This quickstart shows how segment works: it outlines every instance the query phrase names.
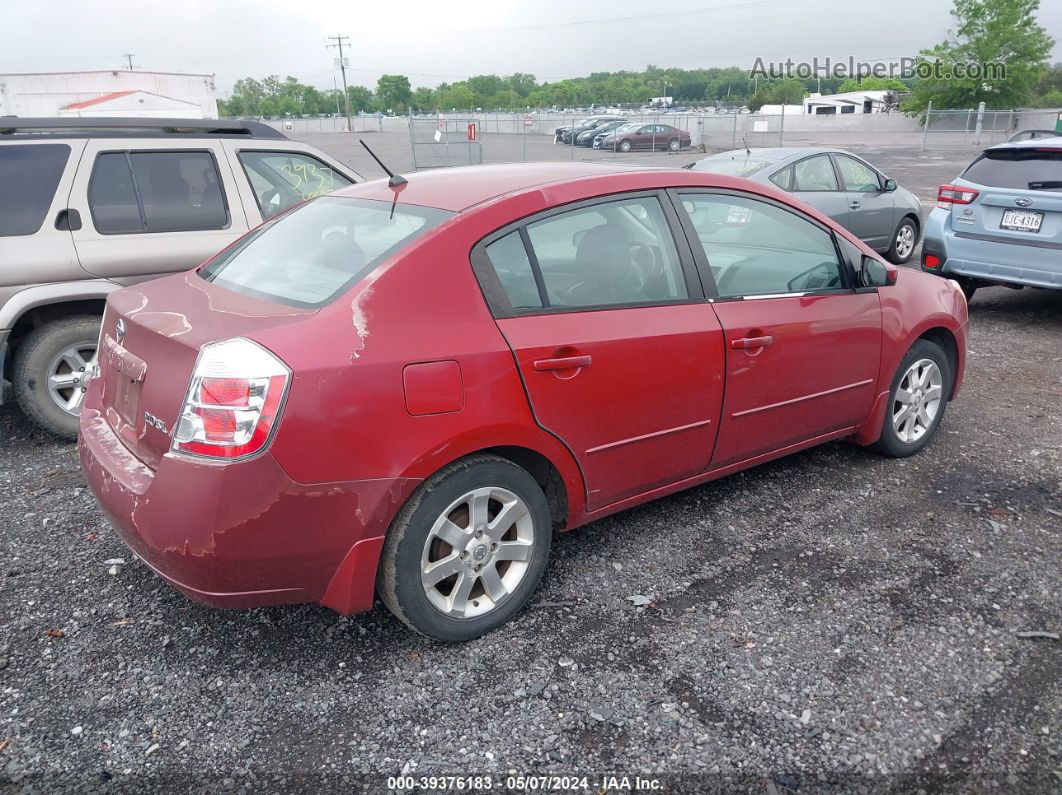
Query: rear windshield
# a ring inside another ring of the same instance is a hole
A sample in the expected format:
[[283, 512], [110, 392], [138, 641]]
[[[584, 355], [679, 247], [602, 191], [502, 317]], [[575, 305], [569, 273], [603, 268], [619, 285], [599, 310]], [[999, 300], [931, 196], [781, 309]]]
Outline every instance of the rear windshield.
[[0, 147], [0, 237], [28, 235], [35, 233], [41, 228], [66, 165], [71, 149], [66, 144], [14, 144]]
[[415, 239], [454, 215], [448, 211], [399, 203], [393, 207], [390, 202], [322, 196], [268, 223], [200, 271], [203, 278], [227, 289], [281, 303], [301, 307], [319, 307], [336, 298], [385, 259], [408, 245]]
[[1034, 148], [1021, 148], [992, 150], [984, 153], [968, 167], [962, 175], [964, 179], [984, 186], [1028, 190], [1062, 191], [1062, 149]]
[[771, 161], [744, 158], [740, 159], [725, 159], [721, 158], [702, 160], [693, 165], [692, 170], [714, 173], [729, 176], [744, 177], [770, 165]]

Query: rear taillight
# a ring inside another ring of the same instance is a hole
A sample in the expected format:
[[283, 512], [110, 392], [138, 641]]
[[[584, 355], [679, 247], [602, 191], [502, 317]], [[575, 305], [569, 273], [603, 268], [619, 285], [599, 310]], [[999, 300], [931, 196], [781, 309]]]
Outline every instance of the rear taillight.
[[978, 195], [978, 191], [967, 187], [948, 185], [942, 185], [938, 188], [937, 207], [948, 209], [953, 205], [964, 205], [972, 203]]
[[203, 347], [192, 376], [189, 391], [179, 417], [172, 445], [173, 450], [212, 458], [227, 459], [239, 458], [261, 451], [271, 439], [290, 378], [290, 372], [283, 362], [259, 345], [244, 338], [235, 338]]

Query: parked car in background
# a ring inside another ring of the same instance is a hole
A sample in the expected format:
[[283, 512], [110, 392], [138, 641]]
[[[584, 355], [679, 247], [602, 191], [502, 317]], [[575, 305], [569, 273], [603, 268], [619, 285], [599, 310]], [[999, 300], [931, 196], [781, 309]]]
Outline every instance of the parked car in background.
[[[1, 119], [0, 124], [0, 327], [0, 367], [24, 413], [44, 429], [74, 439], [82, 400], [97, 357], [99, 322], [106, 296], [120, 287], [196, 265], [259, 223], [306, 199], [362, 180], [354, 171], [330, 157], [257, 121], [111, 118]], [[0, 378], [0, 403], [5, 396]]]
[[967, 330], [966, 303], [956, 283], [888, 264], [831, 219], [765, 185], [704, 172], [570, 162], [453, 168], [408, 175], [398, 192], [382, 179], [315, 199], [259, 227], [200, 268], [115, 292], [107, 300], [98, 377], [91, 378], [81, 417], [80, 458], [86, 481], [133, 551], [166, 580], [194, 599], [222, 607], [318, 602], [345, 614], [371, 608], [375, 591], [404, 623], [438, 641], [468, 640], [502, 625], [526, 604], [544, 573], [554, 533], [826, 441], [845, 438], [896, 458], [915, 454], [931, 441], [963, 379]]
[[740, 177], [774, 185], [816, 208], [850, 230], [874, 250], [885, 254], [892, 263], [903, 264], [909, 260], [918, 244], [923, 225], [920, 201], [914, 194], [898, 185], [865, 160], [850, 152], [838, 149], [781, 147], [731, 150], [702, 159], [688, 166], [694, 170]]
[[555, 142], [571, 143], [573, 133], [577, 135], [585, 131], [593, 128], [607, 122], [618, 120], [623, 121], [622, 117], [607, 115], [599, 115], [582, 119], [572, 124], [559, 127], [555, 129]]
[[626, 119], [618, 119], [612, 121], [606, 122], [578, 133], [576, 137], [576, 144], [580, 146], [593, 147], [594, 139], [599, 135], [603, 135], [629, 123]]
[[928, 216], [921, 265], [928, 272], [958, 280], [969, 299], [979, 287], [994, 285], [1062, 289], [1062, 136], [998, 144], [983, 151], [956, 180], [939, 188], [937, 206]]
[[633, 150], [667, 150], [676, 152], [691, 145], [691, 133], [666, 124], [651, 123], [624, 126], [607, 133], [596, 148], [617, 150], [623, 152], [629, 152]]

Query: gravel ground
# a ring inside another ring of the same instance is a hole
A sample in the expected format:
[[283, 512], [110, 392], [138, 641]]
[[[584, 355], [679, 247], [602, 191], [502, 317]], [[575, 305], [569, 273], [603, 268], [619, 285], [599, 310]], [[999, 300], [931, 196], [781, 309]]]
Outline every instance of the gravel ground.
[[1062, 642], [1019, 633], [1062, 630], [1062, 346], [1062, 293], [982, 290], [971, 304], [972, 332], [966, 384], [929, 449], [909, 460], [884, 460], [846, 443], [831, 444], [613, 517], [560, 537], [536, 603], [501, 631], [461, 646], [435, 645], [403, 629], [382, 607], [347, 619], [315, 605], [228, 613], [184, 600], [132, 557], [80, 481], [75, 448], [34, 431], [10, 405], [0, 410], [0, 789], [16, 791], [383, 791], [387, 776], [494, 773], [585, 775], [599, 792], [606, 772], [659, 778], [670, 791], [1062, 791]]

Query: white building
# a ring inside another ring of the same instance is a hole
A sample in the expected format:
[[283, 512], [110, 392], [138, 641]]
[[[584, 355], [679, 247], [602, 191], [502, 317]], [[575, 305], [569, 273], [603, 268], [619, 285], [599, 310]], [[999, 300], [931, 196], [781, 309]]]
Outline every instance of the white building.
[[804, 113], [814, 115], [853, 114], [859, 114], [880, 113], [885, 106], [885, 95], [890, 92], [883, 90], [868, 90], [831, 95], [824, 95], [813, 93], [804, 100]]
[[119, 70], [100, 71], [0, 74], [0, 116], [41, 117], [72, 116], [142, 116], [192, 118], [218, 118], [218, 112], [213, 75]]

